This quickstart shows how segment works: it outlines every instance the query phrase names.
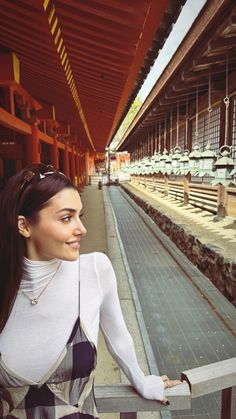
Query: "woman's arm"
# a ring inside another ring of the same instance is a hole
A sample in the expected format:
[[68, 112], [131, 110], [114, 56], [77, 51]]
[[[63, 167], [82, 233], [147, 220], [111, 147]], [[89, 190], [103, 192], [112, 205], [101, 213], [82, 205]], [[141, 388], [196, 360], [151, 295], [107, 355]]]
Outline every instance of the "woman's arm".
[[132, 338], [126, 326], [121, 309], [117, 289], [116, 279], [114, 271], [110, 261], [106, 255], [97, 252], [96, 257], [96, 265], [98, 277], [103, 295], [100, 318], [100, 325], [109, 351], [131, 383], [144, 398], [158, 400], [164, 400], [164, 389], [165, 385], [162, 377], [151, 375], [145, 376], [139, 366], [136, 355]]

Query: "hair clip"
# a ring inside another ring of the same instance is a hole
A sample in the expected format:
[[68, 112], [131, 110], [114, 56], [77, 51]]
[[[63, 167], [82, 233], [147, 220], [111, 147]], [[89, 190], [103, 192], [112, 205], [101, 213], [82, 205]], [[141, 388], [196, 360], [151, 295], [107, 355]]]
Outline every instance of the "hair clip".
[[24, 177], [24, 180], [22, 184], [20, 189], [22, 189], [26, 183], [29, 183], [35, 175], [35, 173], [31, 171], [28, 171]]

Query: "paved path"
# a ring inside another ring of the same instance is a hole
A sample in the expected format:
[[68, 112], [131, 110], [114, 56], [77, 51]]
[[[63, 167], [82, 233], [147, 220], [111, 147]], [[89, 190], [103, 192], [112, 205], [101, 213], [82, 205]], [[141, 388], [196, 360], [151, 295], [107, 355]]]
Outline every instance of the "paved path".
[[[116, 218], [119, 232], [124, 250], [127, 258], [131, 276], [135, 286], [155, 359], [160, 373], [166, 373], [171, 377], [178, 377], [181, 371], [236, 356], [236, 310], [218, 291], [185, 257], [138, 206], [118, 187], [113, 186], [108, 188], [109, 195]], [[220, 398], [218, 394], [195, 399], [192, 411], [174, 412], [172, 418], [220, 419]], [[207, 302], [211, 300], [214, 308]]]

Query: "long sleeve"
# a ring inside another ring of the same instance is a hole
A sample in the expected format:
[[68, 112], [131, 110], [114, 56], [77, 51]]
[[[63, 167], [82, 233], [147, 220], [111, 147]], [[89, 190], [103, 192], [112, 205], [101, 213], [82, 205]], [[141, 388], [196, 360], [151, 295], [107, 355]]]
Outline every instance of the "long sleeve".
[[105, 254], [98, 253], [96, 259], [96, 268], [103, 296], [101, 305], [100, 322], [100, 326], [102, 331], [109, 351], [136, 390], [145, 398], [156, 400], [163, 400], [164, 385], [162, 380], [159, 376], [151, 375], [145, 376], [140, 368], [138, 363], [132, 338], [126, 326], [121, 309], [118, 294], [115, 274], [110, 261]]

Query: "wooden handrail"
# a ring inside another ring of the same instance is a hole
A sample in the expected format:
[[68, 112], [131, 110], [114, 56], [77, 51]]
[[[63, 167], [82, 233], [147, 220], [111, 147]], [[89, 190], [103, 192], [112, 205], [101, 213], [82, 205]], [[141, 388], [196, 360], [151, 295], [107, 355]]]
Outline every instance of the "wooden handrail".
[[236, 357], [183, 372], [181, 375], [182, 380], [186, 380], [179, 385], [165, 390], [165, 394], [171, 404], [164, 406], [161, 402], [145, 399], [140, 396], [130, 384], [98, 385], [95, 386], [95, 396], [99, 413], [120, 413], [120, 419], [137, 419], [137, 412], [146, 412], [169, 410], [180, 410], [191, 409], [191, 399], [197, 397], [215, 392], [221, 390], [222, 392], [222, 406], [221, 419], [236, 419]]
[[182, 372], [181, 378], [185, 380], [189, 383], [191, 392], [191, 397], [194, 398], [228, 388], [236, 385], [236, 357], [232, 358], [207, 365], [190, 370]]
[[131, 385], [125, 384], [103, 385], [95, 385], [95, 396], [99, 413], [133, 412], [146, 411], [150, 412], [153, 411], [168, 410], [189, 409], [191, 406], [191, 397], [189, 387], [187, 383], [183, 383], [175, 387], [170, 388], [165, 391], [166, 396], [170, 402], [171, 405], [165, 406], [160, 402], [153, 400], [148, 400], [141, 397]]

